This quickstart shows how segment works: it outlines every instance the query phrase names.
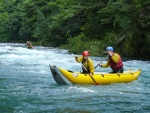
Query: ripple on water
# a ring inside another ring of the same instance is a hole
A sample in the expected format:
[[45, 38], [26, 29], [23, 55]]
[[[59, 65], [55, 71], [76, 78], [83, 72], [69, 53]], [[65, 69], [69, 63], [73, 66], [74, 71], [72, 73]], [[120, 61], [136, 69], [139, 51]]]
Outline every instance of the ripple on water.
[[[149, 75], [150, 71], [150, 62], [146, 61], [132, 60], [124, 61], [124, 66], [125, 70], [130, 69], [136, 70], [137, 69], [142, 69], [141, 74], [137, 80], [130, 83], [115, 84], [105, 85], [97, 85], [99, 86], [91, 85], [58, 85], [54, 80], [49, 69], [49, 64], [66, 69], [74, 71], [80, 71], [81, 65], [75, 62], [73, 54], [69, 55], [67, 50], [63, 50], [56, 48], [50, 48], [38, 46], [33, 49], [26, 49], [24, 44], [8, 44], [0, 43], [0, 91], [0, 112], [16, 112], [18, 113], [25, 112], [29, 113], [34, 112], [39, 112], [74, 113], [78, 112], [81, 113], [94, 113], [92, 112], [101, 113], [110, 113], [131, 112], [146, 113], [150, 111], [150, 107], [149, 103], [150, 99], [150, 90], [149, 92], [150, 85], [149, 81], [150, 77]], [[96, 71], [111, 71], [111, 69], [97, 68]], [[95, 66], [98, 62], [94, 60]], [[102, 62], [105, 63], [106, 61]]]

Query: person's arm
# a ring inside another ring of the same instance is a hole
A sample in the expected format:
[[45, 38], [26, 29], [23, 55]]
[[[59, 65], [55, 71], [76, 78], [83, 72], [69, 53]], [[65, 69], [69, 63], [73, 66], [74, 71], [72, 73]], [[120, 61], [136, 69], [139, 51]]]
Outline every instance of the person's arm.
[[114, 53], [111, 58], [113, 61], [113, 62], [118, 63], [118, 62], [120, 58], [120, 56], [116, 53]]
[[102, 68], [106, 68], [110, 66], [109, 59], [106, 64], [100, 65]]
[[89, 69], [91, 74], [94, 74], [94, 64], [92, 60], [93, 59], [88, 59], [89, 61]]
[[79, 57], [75, 56], [75, 60], [79, 63], [81, 63], [83, 59], [82, 55], [81, 57]]

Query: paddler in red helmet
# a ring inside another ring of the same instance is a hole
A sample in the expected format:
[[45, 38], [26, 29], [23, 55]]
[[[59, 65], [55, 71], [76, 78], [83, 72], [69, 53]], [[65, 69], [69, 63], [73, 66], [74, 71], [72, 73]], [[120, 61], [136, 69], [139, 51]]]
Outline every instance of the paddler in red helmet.
[[82, 64], [82, 69], [83, 73], [89, 73], [91, 77], [94, 73], [94, 65], [92, 59], [88, 58], [89, 54], [90, 55], [88, 51], [84, 51], [83, 50], [82, 55], [81, 57], [77, 57], [76, 55], [75, 59], [76, 61]]
[[121, 57], [118, 53], [114, 53], [113, 50], [114, 52], [113, 47], [110, 46], [106, 48], [106, 50], [109, 56], [109, 59], [106, 64], [103, 65], [99, 64], [97, 64], [103, 68], [106, 68], [110, 66], [110, 67], [112, 70], [111, 74], [112, 73], [123, 73], [123, 69], [124, 71], [123, 67], [123, 63]]

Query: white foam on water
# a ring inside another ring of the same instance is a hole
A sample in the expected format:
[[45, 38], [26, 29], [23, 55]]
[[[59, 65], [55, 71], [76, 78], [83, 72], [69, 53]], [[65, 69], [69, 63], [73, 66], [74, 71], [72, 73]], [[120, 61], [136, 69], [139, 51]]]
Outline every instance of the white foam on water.
[[96, 93], [98, 92], [92, 89], [81, 87], [74, 86], [70, 86], [67, 90], [70, 92], [77, 92], [90, 93]]
[[[78, 104], [77, 109], [81, 109], [81, 107], [86, 108], [86, 107], [90, 108], [91, 106], [96, 108], [95, 113], [97, 110], [101, 111], [102, 106], [104, 111], [109, 112], [115, 109], [112, 108], [123, 110], [126, 105], [131, 104], [127, 107], [131, 106], [137, 109], [137, 103], [142, 104], [138, 109], [145, 109], [145, 106], [148, 105], [149, 90], [150, 86], [149, 84], [150, 62], [146, 61], [132, 60], [124, 61], [124, 69], [136, 69], [141, 68], [142, 70], [141, 74], [137, 80], [130, 83], [115, 84], [94, 86], [88, 85], [71, 85], [73, 86], [65, 85], [58, 85], [53, 78], [49, 69], [49, 64], [68, 70], [77, 71], [81, 71], [81, 64], [76, 62], [73, 54], [68, 54], [68, 50], [63, 50], [56, 48], [50, 48], [46, 47], [36, 46], [32, 49], [25, 48], [24, 44], [9, 44], [11, 43], [6, 44], [0, 43], [0, 64], [1, 86], [1, 97], [9, 99], [10, 106], [9, 107], [13, 106], [15, 101], [19, 102], [16, 107], [21, 107], [25, 113], [25, 111], [30, 109], [36, 107], [33, 111], [37, 110], [37, 112], [41, 112], [41, 109], [38, 111], [39, 106], [46, 107], [50, 108], [51, 104], [48, 103], [53, 103], [54, 107], [59, 105], [62, 106], [62, 103], [65, 103], [67, 107], [71, 105], [70, 109], [74, 108]], [[96, 71], [110, 72], [112, 70], [109, 68], [105, 68], [97, 67]], [[110, 105], [109, 110], [107, 110], [106, 105]], [[94, 60], [95, 67], [98, 61]], [[81, 103], [76, 101], [81, 99]], [[131, 107], [129, 111], [134, 111]], [[97, 105], [101, 104], [101, 107], [97, 106]], [[4, 104], [7, 101], [3, 100]], [[108, 61], [104, 61], [103, 64], [107, 62]], [[101, 60], [102, 58], [96, 58]], [[62, 110], [61, 106], [59, 110]], [[13, 99], [16, 98], [16, 100]]]

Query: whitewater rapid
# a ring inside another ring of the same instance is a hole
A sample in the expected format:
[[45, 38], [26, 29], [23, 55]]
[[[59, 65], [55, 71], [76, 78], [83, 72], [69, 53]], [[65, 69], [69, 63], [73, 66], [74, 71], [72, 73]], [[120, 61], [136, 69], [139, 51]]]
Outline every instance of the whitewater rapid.
[[[15, 112], [20, 113], [25, 112], [29, 113], [34, 112], [51, 112], [58, 113], [62, 112], [69, 113], [77, 112], [94, 113], [92, 112], [106, 113], [115, 112], [113, 113], [128, 112], [142, 112], [147, 113], [150, 109], [149, 100], [150, 102], [150, 93], [149, 89], [150, 87], [150, 61], [132, 60], [128, 59], [123, 61], [125, 70], [131, 69], [135, 70], [142, 69], [141, 74], [138, 79], [130, 83], [103, 85], [96, 86], [94, 85], [58, 85], [54, 80], [49, 69], [49, 65], [55, 65], [55, 66], [74, 71], [81, 71], [81, 64], [76, 62], [74, 58], [76, 56], [81, 56], [70, 53], [66, 50], [57, 48], [48, 47], [36, 46], [32, 49], [26, 49], [25, 44], [15, 43], [0, 43], [0, 112]], [[95, 66], [106, 57], [100, 57], [90, 56], [93, 60]], [[96, 71], [110, 72], [112, 70], [110, 68], [104, 69], [97, 66]], [[106, 64], [106, 61], [102, 62]]]

